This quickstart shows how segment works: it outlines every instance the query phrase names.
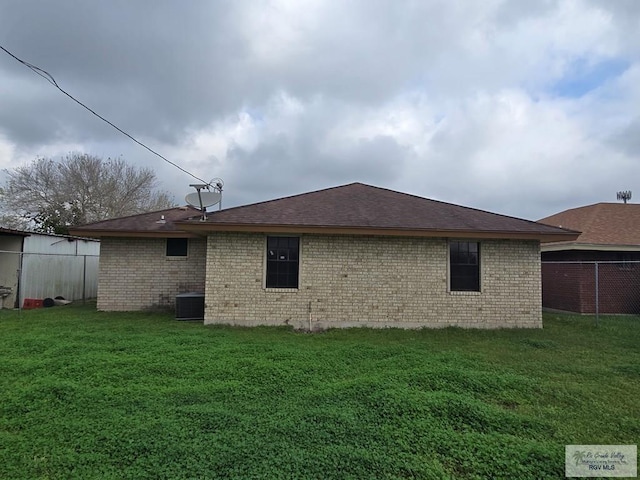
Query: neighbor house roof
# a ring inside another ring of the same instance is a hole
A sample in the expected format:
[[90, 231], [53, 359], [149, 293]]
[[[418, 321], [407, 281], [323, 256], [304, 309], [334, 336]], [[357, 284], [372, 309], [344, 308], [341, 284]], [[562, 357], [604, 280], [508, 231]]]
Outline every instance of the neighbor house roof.
[[543, 241], [570, 240], [576, 238], [579, 233], [530, 221], [429, 199], [360, 183], [346, 185], [208, 213], [205, 221], [196, 209], [175, 213], [176, 209], [164, 211], [166, 224], [160, 228], [156, 223], [161, 212], [105, 221], [72, 229], [74, 233], [95, 236], [116, 235], [120, 236], [145, 234], [156, 236], [171, 233], [175, 236], [180, 231], [203, 235], [213, 232], [320, 233], [334, 234], [467, 237], [536, 239]]
[[549, 225], [576, 230], [582, 232], [576, 240], [557, 243], [543, 246], [544, 251], [561, 250], [621, 250], [636, 251], [640, 250], [640, 204], [608, 203], [598, 203], [591, 205], [570, 209], [542, 219], [538, 221]]

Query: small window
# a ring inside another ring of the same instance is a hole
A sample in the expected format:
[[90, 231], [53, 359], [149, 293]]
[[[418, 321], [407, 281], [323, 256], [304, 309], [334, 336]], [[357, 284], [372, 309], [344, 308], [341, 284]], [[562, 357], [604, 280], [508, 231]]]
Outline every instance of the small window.
[[449, 258], [450, 262], [450, 291], [480, 291], [480, 242], [451, 241]]
[[269, 236], [267, 240], [266, 265], [266, 288], [298, 288], [299, 266], [299, 237], [273, 237]]
[[166, 238], [166, 256], [171, 257], [186, 257], [188, 254], [188, 238]]

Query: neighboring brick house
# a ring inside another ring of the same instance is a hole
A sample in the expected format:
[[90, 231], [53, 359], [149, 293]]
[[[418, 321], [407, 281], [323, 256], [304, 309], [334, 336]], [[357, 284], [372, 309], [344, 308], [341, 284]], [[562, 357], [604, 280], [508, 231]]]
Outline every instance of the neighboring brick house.
[[552, 243], [542, 243], [543, 307], [579, 313], [596, 313], [596, 277], [595, 264], [598, 263], [598, 313], [640, 313], [640, 262], [640, 245], [640, 204], [608, 203], [598, 203], [567, 210], [539, 220], [541, 223], [582, 232], [577, 239]]
[[576, 232], [361, 184], [352, 184], [209, 213], [203, 221], [195, 210], [182, 208], [101, 222], [76, 228], [77, 234], [102, 238], [98, 308], [105, 310], [134, 310], [170, 304], [177, 293], [199, 290], [205, 292], [205, 322], [241, 325], [288, 325], [305, 329], [360, 326], [413, 328], [455, 326], [482, 328], [517, 327], [541, 327], [540, 241], [575, 240]]

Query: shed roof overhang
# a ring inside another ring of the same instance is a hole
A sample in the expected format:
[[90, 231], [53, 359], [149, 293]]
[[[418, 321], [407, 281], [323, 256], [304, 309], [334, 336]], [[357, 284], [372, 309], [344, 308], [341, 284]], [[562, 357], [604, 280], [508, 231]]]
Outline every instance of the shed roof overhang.
[[18, 236], [22, 237], [26, 237], [31, 236], [31, 233], [30, 233], [23, 231], [5, 228], [0, 228], [0, 235]]

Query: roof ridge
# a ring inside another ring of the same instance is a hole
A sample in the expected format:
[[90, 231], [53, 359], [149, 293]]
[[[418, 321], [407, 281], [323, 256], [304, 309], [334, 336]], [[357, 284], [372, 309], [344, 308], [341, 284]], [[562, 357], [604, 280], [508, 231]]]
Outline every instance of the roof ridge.
[[[429, 198], [414, 194], [399, 191], [384, 187], [368, 184], [361, 182], [353, 182], [349, 183], [298, 194], [289, 195], [277, 198], [229, 208], [218, 211], [228, 212], [234, 210], [266, 204], [298, 197], [302, 197], [322, 192], [339, 189], [355, 185], [360, 185], [365, 187], [372, 188], [388, 192], [392, 194], [410, 197], [424, 201], [428, 201], [458, 208], [461, 208], [473, 211], [515, 220], [527, 222], [531, 224], [538, 224], [538, 221], [526, 219], [510, 215], [488, 211], [483, 209], [461, 205], [446, 201]], [[215, 216], [216, 212], [210, 212], [207, 217]]]
[[207, 212], [208, 217], [212, 216], [219, 212], [229, 212], [235, 210], [242, 209], [259, 205], [267, 204], [279, 201], [298, 197], [302, 197], [318, 193], [337, 189], [342, 188], [353, 185], [360, 185], [371, 186], [358, 182], [353, 182], [351, 183], [334, 186], [297, 194], [288, 195], [281, 197], [273, 199], [260, 201], [248, 204], [240, 205], [234, 207], [226, 208], [213, 212]]
[[618, 205], [622, 207], [623, 205], [632, 206], [640, 206], [640, 203], [628, 203], [626, 204], [618, 202], [597, 202], [589, 204], [585, 205], [582, 205], [566, 209], [544, 217], [539, 220], [543, 220], [565, 214], [571, 212], [580, 210], [584, 210], [601, 206], [609, 206]]

